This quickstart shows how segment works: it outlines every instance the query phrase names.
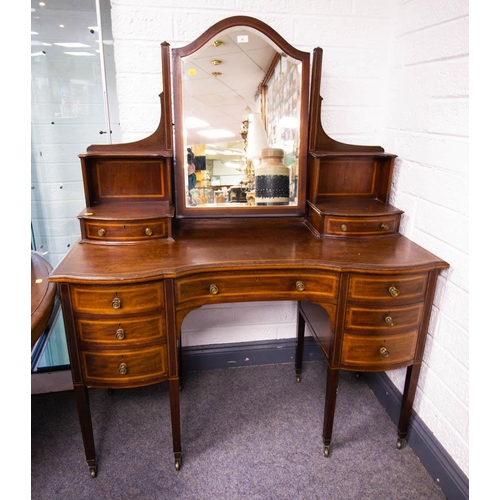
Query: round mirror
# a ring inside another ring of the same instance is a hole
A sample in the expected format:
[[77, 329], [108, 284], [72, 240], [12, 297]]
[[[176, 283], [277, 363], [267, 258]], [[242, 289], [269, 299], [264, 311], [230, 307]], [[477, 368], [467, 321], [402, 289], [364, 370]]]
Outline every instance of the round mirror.
[[305, 178], [307, 155], [307, 115], [309, 68], [309, 53], [295, 49], [271, 28], [257, 19], [241, 16], [220, 21], [189, 45], [172, 50], [174, 82], [174, 111], [176, 158], [177, 214], [182, 217], [293, 214], [303, 214], [305, 205]]

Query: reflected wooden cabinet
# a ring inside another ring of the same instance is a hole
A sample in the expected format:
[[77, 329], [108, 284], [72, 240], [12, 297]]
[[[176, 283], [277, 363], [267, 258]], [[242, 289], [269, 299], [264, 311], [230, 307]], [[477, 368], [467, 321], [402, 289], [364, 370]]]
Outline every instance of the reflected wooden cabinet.
[[[219, 22], [184, 49], [178, 49], [172, 89], [169, 44], [161, 44], [163, 87], [160, 96], [161, 117], [157, 131], [148, 138], [133, 143], [90, 146], [81, 157], [86, 206], [79, 215], [82, 237], [49, 277], [59, 286], [78, 410], [87, 462], [92, 478], [98, 473], [87, 387], [126, 388], [168, 381], [175, 469], [180, 469], [182, 463], [180, 397], [182, 322], [189, 312], [204, 305], [231, 302], [293, 300], [298, 303], [295, 375], [300, 382], [305, 325], [310, 326], [328, 366], [323, 432], [323, 453], [329, 456], [340, 370], [381, 371], [405, 367], [407, 371], [396, 444], [400, 447], [407, 432], [421, 365], [438, 274], [449, 265], [398, 233], [402, 211], [388, 203], [395, 156], [376, 146], [354, 146], [331, 140], [321, 127], [321, 48], [314, 51], [311, 82], [307, 70], [300, 86], [300, 128], [298, 205], [291, 207], [207, 207], [191, 210], [186, 204], [185, 139], [179, 131], [174, 142], [171, 102], [181, 123], [183, 82], [180, 76], [182, 57], [218, 41], [228, 41], [243, 29], [245, 36], [257, 36], [309, 69], [309, 55], [298, 51], [273, 30], [257, 19], [239, 16]], [[303, 100], [310, 86], [310, 103]]]

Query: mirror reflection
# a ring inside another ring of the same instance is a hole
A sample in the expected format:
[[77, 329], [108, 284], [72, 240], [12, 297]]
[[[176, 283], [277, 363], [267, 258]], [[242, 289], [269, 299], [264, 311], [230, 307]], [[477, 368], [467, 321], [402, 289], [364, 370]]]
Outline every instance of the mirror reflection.
[[229, 28], [216, 35], [199, 50], [183, 58], [181, 70], [183, 103], [184, 152], [186, 207], [297, 205], [299, 142], [300, 128], [302, 65], [300, 61], [285, 54], [270, 40], [258, 31], [247, 27]]

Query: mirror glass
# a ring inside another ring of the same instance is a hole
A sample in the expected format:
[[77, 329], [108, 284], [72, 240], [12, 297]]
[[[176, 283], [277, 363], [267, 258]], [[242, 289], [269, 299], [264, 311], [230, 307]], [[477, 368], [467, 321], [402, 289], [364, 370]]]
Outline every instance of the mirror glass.
[[305, 142], [301, 126], [305, 105], [303, 82], [304, 61], [288, 53], [266, 34], [250, 26], [232, 26], [208, 37], [196, 50], [176, 58], [183, 49], [174, 49], [174, 65], [177, 64], [177, 79], [181, 89], [180, 121], [176, 116], [176, 125], [182, 124], [182, 136], [176, 139], [176, 169], [182, 164], [182, 176], [177, 176], [177, 186], [183, 186], [185, 192], [176, 194], [183, 197], [182, 209], [187, 213], [219, 209], [233, 214], [246, 209], [269, 211], [278, 208], [297, 210], [301, 201], [299, 194], [300, 183], [301, 141]]

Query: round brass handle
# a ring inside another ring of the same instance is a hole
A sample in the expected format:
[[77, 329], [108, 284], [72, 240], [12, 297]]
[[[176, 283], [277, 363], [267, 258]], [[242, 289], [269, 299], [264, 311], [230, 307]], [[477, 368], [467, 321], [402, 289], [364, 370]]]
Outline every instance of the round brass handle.
[[393, 297], [395, 297], [399, 296], [400, 292], [395, 286], [390, 286], [388, 290], [390, 295]]
[[381, 347], [379, 351], [382, 357], [386, 358], [389, 357], [390, 353], [388, 349], [385, 347]]
[[154, 233], [153, 232], [151, 228], [145, 228], [144, 233], [145, 231], [145, 235], [150, 236]]
[[116, 297], [112, 300], [111, 305], [114, 309], [119, 309], [121, 306], [121, 302], [120, 298]]
[[121, 328], [118, 328], [115, 334], [116, 339], [121, 340], [123, 340], [125, 338], [125, 334], [124, 330], [120, 327]]
[[305, 284], [301, 281], [297, 281], [295, 285], [297, 291], [301, 292], [305, 290]]
[[216, 284], [211, 284], [209, 288], [209, 290], [210, 294], [214, 295], [218, 294], [219, 290]]
[[395, 321], [394, 320], [391, 316], [388, 316], [384, 318], [386, 324], [391, 327], [395, 325]]
[[345, 224], [341, 224], [340, 228], [343, 232], [347, 231], [347, 225]]
[[380, 226], [381, 229], [385, 231], [389, 229], [389, 226], [387, 224], [383, 223], [381, 223]]
[[106, 232], [104, 228], [103, 230], [102, 228], [97, 231], [98, 236], [102, 237], [105, 236]]
[[126, 375], [128, 371], [128, 367], [126, 363], [121, 363], [118, 368], [118, 372], [122, 375]]

